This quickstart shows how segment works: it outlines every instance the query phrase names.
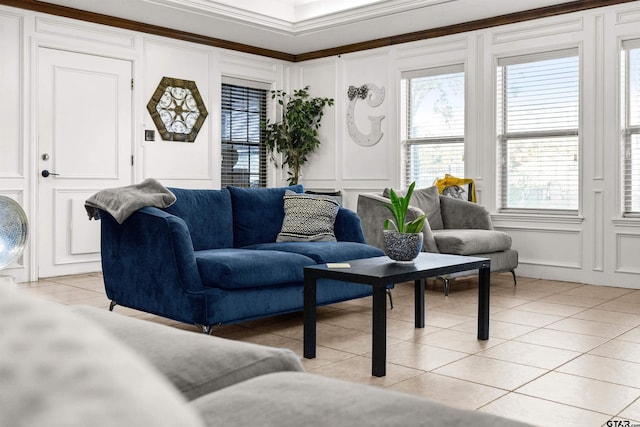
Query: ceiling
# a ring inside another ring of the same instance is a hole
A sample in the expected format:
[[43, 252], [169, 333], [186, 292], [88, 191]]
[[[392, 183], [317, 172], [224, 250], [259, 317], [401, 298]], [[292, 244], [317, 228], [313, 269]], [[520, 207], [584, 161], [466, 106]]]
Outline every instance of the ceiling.
[[295, 55], [419, 31], [442, 27], [560, 4], [577, 2], [554, 0], [216, 0], [48, 0], [49, 3], [126, 19], [276, 51]]

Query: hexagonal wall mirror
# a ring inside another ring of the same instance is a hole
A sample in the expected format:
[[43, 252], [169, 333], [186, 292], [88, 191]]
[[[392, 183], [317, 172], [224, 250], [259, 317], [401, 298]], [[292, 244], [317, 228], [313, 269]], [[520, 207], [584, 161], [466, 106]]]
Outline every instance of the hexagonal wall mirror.
[[147, 109], [151, 116], [163, 140], [193, 142], [202, 126], [208, 113], [194, 81], [184, 80], [175, 78], [163, 77], [147, 105]]

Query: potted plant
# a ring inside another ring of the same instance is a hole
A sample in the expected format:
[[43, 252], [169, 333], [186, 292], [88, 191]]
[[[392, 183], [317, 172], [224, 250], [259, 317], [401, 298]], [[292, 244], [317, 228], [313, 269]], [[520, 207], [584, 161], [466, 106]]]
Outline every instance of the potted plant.
[[265, 145], [271, 154], [272, 160], [276, 161], [275, 152], [283, 154], [283, 164], [288, 166], [289, 184], [294, 185], [298, 183], [301, 166], [308, 160], [308, 156], [319, 147], [318, 131], [323, 116], [324, 106], [333, 106], [334, 100], [330, 98], [317, 97], [311, 98], [309, 94], [309, 86], [294, 91], [292, 96], [281, 90], [271, 91], [272, 99], [277, 99], [278, 104], [282, 107], [282, 121], [275, 123], [266, 122], [262, 124], [265, 135]]
[[426, 220], [426, 214], [420, 215], [412, 221], [406, 221], [406, 217], [411, 197], [415, 186], [415, 181], [410, 186], [405, 196], [401, 197], [392, 189], [390, 189], [389, 197], [391, 204], [385, 206], [393, 214], [393, 219], [386, 219], [384, 223], [383, 240], [385, 252], [390, 258], [398, 262], [403, 262], [412, 263], [421, 251], [423, 242], [423, 235], [422, 231]]

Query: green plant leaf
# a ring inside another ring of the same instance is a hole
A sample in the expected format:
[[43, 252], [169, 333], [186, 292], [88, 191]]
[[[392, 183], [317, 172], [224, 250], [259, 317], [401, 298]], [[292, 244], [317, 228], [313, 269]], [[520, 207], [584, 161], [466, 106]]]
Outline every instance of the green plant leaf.
[[410, 222], [406, 224], [406, 232], [409, 233], [418, 233], [422, 231], [423, 230], [426, 219], [426, 215], [422, 214], [417, 218]]
[[391, 202], [391, 211], [394, 217], [394, 221], [396, 226], [397, 231], [404, 232], [404, 222], [406, 213], [406, 209], [403, 209], [403, 201], [401, 197], [398, 197], [394, 190], [390, 188], [390, 193], [389, 197]]
[[[397, 223], [395, 220], [390, 219], [386, 219], [384, 222], [384, 229], [386, 230], [390, 229], [390, 225], [394, 225], [394, 229], [398, 230]], [[395, 213], [391, 205], [384, 205], [384, 207], [388, 209], [394, 217], [395, 219]]]
[[410, 200], [416, 184], [414, 180], [409, 187], [405, 196], [400, 198], [393, 189], [390, 189], [389, 194], [390, 205], [383, 205], [393, 214], [393, 221], [389, 219], [385, 220], [384, 225], [385, 229], [389, 229], [390, 222], [393, 222], [397, 231], [403, 233], [416, 233], [422, 231], [427, 216], [423, 214], [417, 218], [409, 222], [405, 222], [407, 212], [410, 205]]
[[389, 230], [392, 224], [397, 232], [397, 229], [396, 224], [391, 220], [390, 219], [386, 219], [384, 222], [384, 228], [385, 230]]
[[405, 215], [410, 203], [410, 201], [415, 185], [415, 181], [413, 182], [412, 182], [408, 189], [406, 194], [403, 199], [403, 209], [405, 213]]

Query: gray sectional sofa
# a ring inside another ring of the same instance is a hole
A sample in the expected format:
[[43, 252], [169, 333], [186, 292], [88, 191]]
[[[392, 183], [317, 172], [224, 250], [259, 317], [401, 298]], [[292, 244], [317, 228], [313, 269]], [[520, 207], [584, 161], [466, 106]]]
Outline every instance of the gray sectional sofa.
[[439, 426], [518, 426], [523, 424], [486, 414], [450, 408], [421, 398], [379, 388], [326, 378], [304, 372], [298, 358], [292, 351], [233, 341], [178, 329], [90, 307], [67, 307], [27, 295], [22, 291], [0, 286], [0, 426], [108, 427], [277, 426]]
[[[464, 200], [438, 194], [437, 186], [414, 190], [406, 220], [412, 220], [424, 213], [427, 217], [424, 230], [423, 252], [442, 253], [490, 258], [492, 272], [511, 272], [516, 282], [515, 270], [518, 265], [518, 252], [511, 247], [512, 241], [508, 234], [494, 229], [490, 214], [484, 206]], [[384, 220], [391, 216], [385, 205], [391, 205], [388, 197], [389, 189], [385, 189], [381, 194], [368, 193], [358, 195], [357, 213], [361, 220], [366, 243], [383, 249], [382, 233]], [[449, 293], [450, 281], [457, 277], [469, 275], [469, 271], [443, 277], [445, 296]], [[404, 195], [399, 190], [398, 195]]]

